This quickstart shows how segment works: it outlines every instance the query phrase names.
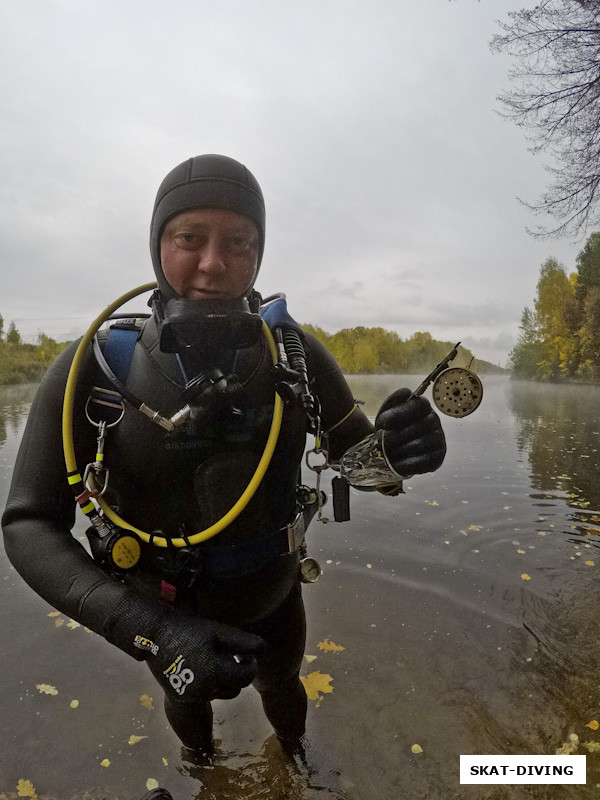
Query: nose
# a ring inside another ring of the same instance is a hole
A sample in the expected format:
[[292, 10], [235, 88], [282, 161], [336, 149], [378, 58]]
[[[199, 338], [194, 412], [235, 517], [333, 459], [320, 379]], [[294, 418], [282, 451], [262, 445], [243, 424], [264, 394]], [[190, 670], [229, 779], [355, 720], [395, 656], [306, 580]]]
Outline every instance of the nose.
[[198, 266], [198, 271], [213, 275], [224, 273], [227, 268], [225, 258], [225, 251], [222, 242], [216, 237], [211, 237], [201, 249], [199, 253]]

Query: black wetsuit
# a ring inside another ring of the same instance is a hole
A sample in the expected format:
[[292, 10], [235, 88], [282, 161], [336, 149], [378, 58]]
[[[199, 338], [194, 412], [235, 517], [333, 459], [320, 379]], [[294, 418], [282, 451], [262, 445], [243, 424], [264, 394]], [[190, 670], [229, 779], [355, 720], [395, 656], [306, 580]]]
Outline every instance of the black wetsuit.
[[[304, 648], [304, 617], [299, 584], [298, 553], [253, 557], [253, 545], [291, 521], [306, 436], [306, 418], [298, 404], [285, 405], [281, 433], [270, 465], [252, 501], [227, 529], [189, 551], [195, 571], [176, 572], [183, 556], [143, 544], [141, 565], [123, 578], [102, 569], [71, 534], [75, 516], [74, 496], [66, 480], [61, 431], [62, 402], [68, 373], [77, 344], [72, 345], [50, 367], [34, 400], [17, 460], [3, 521], [6, 554], [27, 583], [55, 608], [104, 636], [105, 626], [124, 594], [133, 590], [159, 600], [163, 580], [176, 587], [175, 607], [257, 633], [271, 645], [260, 659], [256, 685], [268, 705], [269, 688], [296, 681]], [[116, 503], [121, 517], [145, 531], [175, 536], [204, 530], [231, 508], [251, 478], [264, 448], [272, 416], [274, 394], [270, 355], [263, 337], [254, 347], [232, 354], [223, 371], [235, 373], [244, 390], [234, 401], [236, 411], [232, 414], [230, 404], [169, 434], [129, 406], [122, 421], [107, 433], [105, 460], [110, 471], [109, 502]], [[327, 441], [333, 459], [373, 430], [371, 423], [354, 404], [353, 396], [336, 362], [316, 339], [306, 336], [306, 350], [312, 389], [320, 401], [324, 432], [332, 429]], [[182, 375], [176, 356], [160, 352], [156, 325], [152, 317], [145, 325], [132, 360], [127, 386], [150, 406], [170, 416], [181, 407]], [[78, 469], [95, 459], [97, 429], [87, 420], [84, 408], [92, 386], [102, 380], [91, 352], [84, 361], [76, 393], [74, 433]], [[232, 561], [213, 559], [214, 568], [202, 566], [204, 553], [228, 546], [238, 554]], [[183, 706], [168, 718], [188, 713]]]

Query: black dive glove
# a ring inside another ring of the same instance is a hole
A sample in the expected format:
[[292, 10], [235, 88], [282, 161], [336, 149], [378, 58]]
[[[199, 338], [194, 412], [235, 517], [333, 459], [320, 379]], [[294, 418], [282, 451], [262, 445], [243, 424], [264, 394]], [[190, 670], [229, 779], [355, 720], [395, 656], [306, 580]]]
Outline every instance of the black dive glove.
[[408, 477], [417, 474], [434, 471], [440, 467], [446, 454], [445, 438], [438, 415], [433, 411], [429, 402], [424, 397], [411, 397], [411, 391], [405, 387], [396, 391], [385, 400], [380, 409], [375, 420], [375, 430], [383, 430], [383, 449], [392, 468], [400, 475]]
[[130, 594], [125, 596], [113, 613], [105, 628], [105, 638], [136, 659], [146, 661], [154, 675], [172, 697], [193, 700], [229, 699], [237, 696], [243, 688], [253, 681], [257, 668], [257, 656], [267, 645], [260, 637], [227, 625], [165, 609], [155, 602], [140, 595]]

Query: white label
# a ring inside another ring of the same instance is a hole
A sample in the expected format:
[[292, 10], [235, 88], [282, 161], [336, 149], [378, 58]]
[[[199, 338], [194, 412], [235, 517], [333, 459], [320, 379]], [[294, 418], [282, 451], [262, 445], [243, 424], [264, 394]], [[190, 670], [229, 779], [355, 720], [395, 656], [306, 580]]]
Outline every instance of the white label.
[[460, 755], [460, 784], [586, 784], [586, 755], [511, 755], [507, 756], [497, 755]]

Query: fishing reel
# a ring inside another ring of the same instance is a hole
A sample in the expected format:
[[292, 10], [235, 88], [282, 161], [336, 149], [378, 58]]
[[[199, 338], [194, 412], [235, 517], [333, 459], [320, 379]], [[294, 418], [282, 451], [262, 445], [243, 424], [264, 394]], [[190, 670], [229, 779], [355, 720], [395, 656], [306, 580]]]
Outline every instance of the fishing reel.
[[432, 392], [432, 399], [437, 409], [444, 414], [452, 417], [461, 418], [474, 412], [479, 406], [483, 397], [483, 385], [478, 376], [468, 368], [457, 367], [447, 368], [449, 364], [457, 355], [458, 342], [447, 356], [438, 364], [413, 393], [413, 397], [422, 395], [429, 384], [433, 381]]
[[467, 368], [454, 367], [444, 370], [435, 380], [432, 387], [432, 396], [434, 404], [439, 411], [449, 416], [460, 418], [473, 413], [480, 405], [483, 395], [483, 386], [478, 376]]

